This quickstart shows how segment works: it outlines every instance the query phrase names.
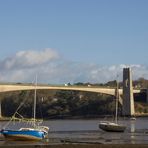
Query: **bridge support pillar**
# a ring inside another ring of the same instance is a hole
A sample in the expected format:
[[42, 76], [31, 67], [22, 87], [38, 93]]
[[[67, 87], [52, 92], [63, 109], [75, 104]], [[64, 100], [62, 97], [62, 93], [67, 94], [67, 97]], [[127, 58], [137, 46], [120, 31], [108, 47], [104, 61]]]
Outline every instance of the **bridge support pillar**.
[[135, 112], [134, 105], [134, 99], [133, 94], [132, 79], [131, 68], [124, 68], [123, 71], [123, 103], [122, 114], [126, 116], [134, 116]]
[[1, 97], [0, 99], [0, 118], [2, 118], [2, 114], [1, 107]]

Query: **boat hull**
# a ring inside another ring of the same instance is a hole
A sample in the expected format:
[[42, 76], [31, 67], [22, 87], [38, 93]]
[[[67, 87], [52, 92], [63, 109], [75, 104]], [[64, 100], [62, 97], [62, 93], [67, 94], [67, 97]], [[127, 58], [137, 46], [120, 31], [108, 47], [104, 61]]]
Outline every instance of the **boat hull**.
[[32, 141], [41, 140], [43, 139], [45, 135], [43, 131], [39, 131], [35, 130], [31, 131], [28, 130], [28, 131], [11, 130], [2, 130], [2, 132], [1, 130], [2, 136], [3, 134], [6, 139], [15, 140], [27, 141], [31, 140]]
[[105, 131], [112, 132], [124, 132], [126, 128], [124, 125], [122, 125], [114, 123], [106, 123], [104, 122], [99, 124], [99, 128]]

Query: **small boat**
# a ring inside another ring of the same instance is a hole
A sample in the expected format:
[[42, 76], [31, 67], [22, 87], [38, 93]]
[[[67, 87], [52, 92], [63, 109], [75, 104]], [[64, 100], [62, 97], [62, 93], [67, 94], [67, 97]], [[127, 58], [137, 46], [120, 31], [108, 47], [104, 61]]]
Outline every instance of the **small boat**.
[[[36, 87], [35, 88], [34, 103], [34, 116], [33, 120], [24, 119], [23, 116], [18, 113], [18, 111], [22, 105], [20, 105], [14, 114], [11, 119], [7, 124], [4, 129], [1, 130], [1, 134], [7, 139], [16, 140], [26, 141], [25, 140], [29, 141], [28, 140], [34, 141], [32, 140], [41, 140], [47, 137], [48, 136], [49, 128], [50, 127], [45, 126], [41, 126], [37, 125], [36, 114]], [[6, 129], [6, 127], [12, 122], [10, 121], [14, 121], [17, 120], [27, 122], [29, 122], [31, 126], [29, 127], [24, 127], [17, 130]], [[15, 117], [17, 113], [18, 116], [19, 114], [22, 119]], [[36, 84], [35, 86], [37, 85], [37, 77], [36, 80]]]
[[14, 140], [27, 141], [34, 140], [32, 141], [36, 140], [34, 141], [43, 140], [41, 139], [45, 138], [45, 133], [43, 131], [37, 130], [30, 128], [22, 128], [24, 129], [14, 130], [2, 130], [1, 132], [4, 136], [6, 139]]
[[101, 129], [105, 131], [112, 132], [124, 132], [126, 128], [125, 126], [117, 123], [105, 121], [104, 122], [100, 122], [99, 127]]
[[130, 120], [136, 120], [136, 117], [131, 117]]
[[115, 91], [116, 101], [115, 100], [116, 104], [116, 109], [115, 113], [116, 111], [115, 116], [115, 122], [103, 121], [102, 120], [99, 124], [99, 128], [105, 131], [112, 132], [124, 132], [126, 128], [127, 127], [123, 125], [118, 123], [118, 118], [117, 120], [118, 114], [118, 107], [119, 97], [118, 82], [117, 83], [117, 87]]

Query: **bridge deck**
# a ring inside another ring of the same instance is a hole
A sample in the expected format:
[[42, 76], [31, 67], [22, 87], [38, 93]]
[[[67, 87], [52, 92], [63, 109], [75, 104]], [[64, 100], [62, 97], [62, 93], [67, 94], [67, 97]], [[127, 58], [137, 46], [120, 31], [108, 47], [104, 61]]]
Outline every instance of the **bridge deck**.
[[[45, 86], [41, 85], [39, 86], [40, 85], [36, 86], [36, 89], [49, 90], [68, 90], [81, 91], [94, 92], [106, 94], [111, 95], [115, 95], [115, 88], [106, 88], [94, 87], [90, 87], [74, 86], [47, 86], [47, 85]], [[31, 85], [0, 85], [0, 92], [16, 91], [23, 90], [31, 90], [35, 89], [35, 87]], [[138, 93], [141, 91], [139, 90], [133, 90], [134, 93]], [[119, 89], [120, 96], [123, 92], [122, 89]]]

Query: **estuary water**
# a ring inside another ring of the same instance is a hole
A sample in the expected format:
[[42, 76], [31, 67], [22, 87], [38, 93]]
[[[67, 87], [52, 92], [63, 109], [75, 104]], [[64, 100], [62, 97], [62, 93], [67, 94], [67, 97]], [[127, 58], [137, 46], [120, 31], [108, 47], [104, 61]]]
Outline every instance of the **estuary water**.
[[[136, 118], [136, 120], [132, 120], [129, 118], [121, 118], [119, 119], [119, 123], [121, 123], [127, 126], [126, 131], [123, 133], [106, 132], [99, 129], [98, 125], [100, 121], [109, 121], [113, 120], [109, 118], [107, 119], [99, 119], [81, 120], [75, 119], [77, 120], [56, 120], [44, 121], [44, 125], [49, 127], [50, 128], [49, 137], [45, 141], [39, 142], [37, 143], [42, 144], [51, 144], [64, 142], [79, 143], [89, 143], [116, 144], [148, 144], [148, 117], [138, 117], [140, 118]], [[27, 144], [27, 142], [9, 141], [5, 141], [5, 140], [1, 134], [0, 139], [0, 145], [19, 144]], [[22, 126], [24, 126], [24, 124], [17, 122], [10, 124], [9, 128], [14, 128], [16, 129]], [[1, 130], [5, 124], [6, 126], [6, 122], [0, 122], [0, 124]]]

